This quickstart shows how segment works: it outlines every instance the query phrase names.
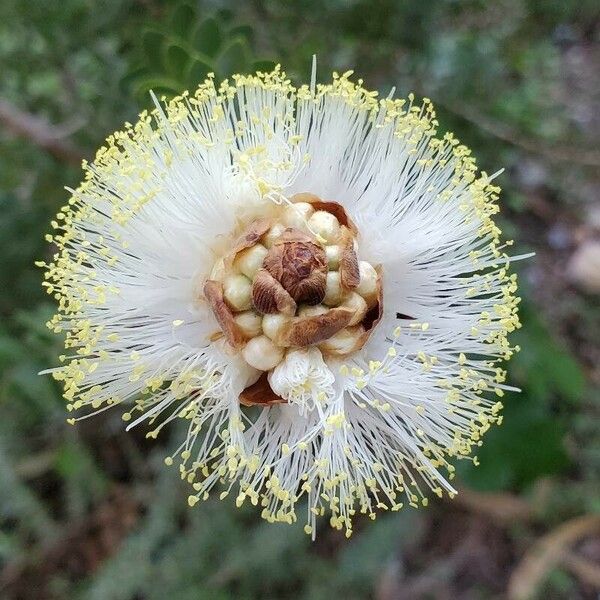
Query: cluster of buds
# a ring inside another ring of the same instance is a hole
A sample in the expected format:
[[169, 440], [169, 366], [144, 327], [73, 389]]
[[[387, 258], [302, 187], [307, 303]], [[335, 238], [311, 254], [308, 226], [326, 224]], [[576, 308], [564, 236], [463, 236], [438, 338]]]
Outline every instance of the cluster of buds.
[[[231, 250], [216, 263], [209, 279], [204, 283], [204, 294], [220, 327], [229, 346], [241, 355], [250, 366], [266, 373], [278, 366], [289, 350], [314, 346], [325, 356], [343, 356], [353, 353], [365, 344], [382, 311], [382, 289], [380, 272], [369, 263], [358, 259], [358, 231], [341, 206], [334, 202], [325, 202], [310, 194], [297, 194], [272, 217], [254, 220], [234, 242]], [[253, 391], [250, 387], [241, 399], [246, 404], [266, 403], [264, 379]]]

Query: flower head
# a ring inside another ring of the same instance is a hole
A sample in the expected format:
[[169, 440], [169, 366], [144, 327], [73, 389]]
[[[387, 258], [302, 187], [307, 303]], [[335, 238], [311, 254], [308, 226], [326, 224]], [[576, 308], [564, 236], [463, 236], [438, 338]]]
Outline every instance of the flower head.
[[191, 506], [218, 487], [222, 498], [234, 489], [238, 505], [248, 500], [270, 521], [295, 522], [299, 500], [306, 499], [306, 532], [314, 534], [316, 517], [328, 513], [331, 525], [352, 533], [352, 515], [427, 503], [427, 490], [454, 495], [452, 459], [470, 457], [492, 423], [499, 423], [505, 373], [499, 363], [514, 353], [506, 334], [518, 327], [516, 285], [495, 220], [499, 190], [485, 173], [478, 173], [470, 151], [449, 134], [437, 138], [435, 113], [429, 101], [383, 99], [350, 80], [350, 73], [334, 76], [331, 84], [294, 87], [279, 68], [270, 73], [235, 77], [216, 87], [211, 77], [192, 95], [185, 94], [141, 114], [138, 122], [113, 135], [85, 169], [85, 179], [53, 223], [58, 252], [47, 266], [45, 285], [60, 307], [49, 327], [66, 334], [64, 364], [51, 372], [63, 385], [68, 410], [84, 416], [120, 405], [130, 428], [144, 422], [153, 438], [174, 418], [187, 422], [187, 437], [167, 463], [179, 460], [181, 476], [192, 484]]

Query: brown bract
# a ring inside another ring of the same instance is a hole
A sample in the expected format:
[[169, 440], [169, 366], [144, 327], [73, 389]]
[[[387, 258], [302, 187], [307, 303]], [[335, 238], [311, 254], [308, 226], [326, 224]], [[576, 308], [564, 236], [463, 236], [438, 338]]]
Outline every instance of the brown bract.
[[253, 281], [252, 290], [252, 301], [255, 308], [259, 313], [266, 314], [281, 313], [288, 316], [294, 316], [297, 307], [296, 302], [281, 284], [264, 268], [258, 271]]
[[227, 341], [234, 349], [238, 350], [242, 348], [246, 340], [246, 338], [234, 319], [233, 313], [224, 301], [223, 292], [223, 285], [220, 281], [207, 280], [204, 285], [203, 292], [222, 331]]
[[225, 257], [224, 263], [226, 267], [231, 267], [238, 253], [258, 243], [271, 227], [272, 220], [267, 218], [261, 218], [252, 222], [238, 237], [233, 243], [232, 249]]
[[323, 211], [328, 212], [336, 217], [340, 225], [347, 227], [354, 235], [358, 234], [358, 230], [356, 226], [348, 215], [344, 207], [337, 202], [329, 201], [324, 201], [319, 197], [313, 194], [304, 192], [296, 194], [290, 198], [291, 203], [300, 202], [310, 203], [316, 211]]
[[376, 269], [378, 275], [377, 296], [377, 303], [370, 308], [361, 323], [365, 330], [365, 331], [360, 337], [360, 342], [355, 349], [359, 349], [363, 347], [369, 338], [374, 329], [381, 320], [383, 316], [383, 298], [382, 275], [381, 265], [374, 268]]
[[253, 384], [242, 391], [239, 397], [240, 403], [245, 406], [252, 406], [256, 405], [261, 406], [268, 406], [274, 404], [278, 404], [287, 402], [282, 398], [274, 393], [269, 384], [267, 374], [263, 373], [259, 379]]
[[302, 302], [314, 305], [320, 303], [325, 294], [327, 270], [327, 261], [325, 251], [305, 234], [292, 228], [287, 228], [274, 244], [265, 258], [263, 263], [264, 267], [281, 285], [297, 303]]
[[383, 295], [381, 267], [379, 265], [376, 269], [378, 275], [377, 296], [375, 304], [369, 309], [361, 322], [356, 327], [348, 328], [356, 331], [363, 330], [356, 338], [355, 343], [341, 354], [332, 350], [327, 347], [326, 340], [324, 340], [325, 344], [320, 347], [324, 354], [332, 355], [348, 355], [361, 349], [366, 344], [374, 329], [381, 320], [383, 315]]
[[328, 310], [325, 314], [302, 317], [294, 317], [282, 331], [276, 342], [280, 345], [285, 346], [294, 346], [303, 347], [316, 344], [329, 338], [348, 325], [354, 313], [348, 308], [339, 307]]
[[360, 279], [360, 275], [358, 258], [354, 246], [354, 236], [347, 227], [343, 226], [342, 231], [340, 245], [341, 248], [339, 269], [341, 285], [347, 290], [355, 289], [359, 285]]

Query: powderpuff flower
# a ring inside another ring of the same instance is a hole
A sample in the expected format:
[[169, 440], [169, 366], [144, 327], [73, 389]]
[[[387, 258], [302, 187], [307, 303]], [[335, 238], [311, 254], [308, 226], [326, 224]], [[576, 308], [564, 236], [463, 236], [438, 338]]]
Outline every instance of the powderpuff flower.
[[332, 526], [351, 534], [353, 516], [428, 504], [428, 493], [453, 495], [454, 460], [473, 456], [489, 426], [500, 423], [500, 399], [508, 388], [501, 363], [515, 352], [506, 335], [519, 326], [515, 279], [495, 219], [499, 189], [491, 176], [478, 171], [469, 150], [448, 133], [438, 137], [436, 116], [430, 100], [380, 98], [346, 73], [323, 85], [314, 82], [296, 88], [278, 67], [273, 72], [235, 77], [216, 86], [211, 75], [195, 92], [167, 101], [154, 98], [155, 108], [110, 137], [85, 169], [85, 178], [52, 223], [56, 231], [48, 237], [59, 249], [46, 268], [44, 285], [59, 305], [48, 326], [66, 336], [62, 365], [49, 371], [63, 383], [71, 423], [119, 405], [128, 429], [143, 424], [153, 439], [170, 421], [184, 420], [188, 434], [166, 464], [179, 463], [180, 475], [191, 484], [190, 506], [217, 488], [221, 498], [233, 492], [238, 506], [248, 500], [269, 521], [296, 522], [301, 507], [306, 532], [314, 536], [317, 518], [326, 514]]

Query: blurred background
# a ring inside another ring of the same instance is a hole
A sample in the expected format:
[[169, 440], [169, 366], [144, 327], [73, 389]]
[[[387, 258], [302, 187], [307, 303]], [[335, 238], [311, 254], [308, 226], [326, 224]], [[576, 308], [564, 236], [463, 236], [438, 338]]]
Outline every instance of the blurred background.
[[[163, 600], [290, 598], [460, 599], [597, 598], [600, 590], [600, 10], [597, 0], [349, 0], [166, 2], [155, 0], [63, 0], [56, 2], [1, 0], [0, 19], [0, 599]], [[521, 280], [523, 329], [512, 338], [523, 349], [510, 364], [511, 381], [524, 391], [505, 398], [505, 424], [490, 433], [479, 455], [480, 466], [460, 464], [457, 500], [432, 502], [430, 508], [383, 515], [374, 522], [359, 522], [350, 541], [324, 523], [314, 544], [298, 526], [267, 525], [251, 510], [236, 510], [230, 498], [188, 508], [186, 486], [162, 458], [181, 433], [174, 428], [151, 444], [141, 430], [125, 435], [118, 411], [69, 427], [57, 382], [36, 373], [56, 363], [62, 344], [43, 325], [55, 308], [40, 286], [41, 272], [32, 265], [51, 251], [44, 239], [51, 217], [68, 198], [63, 186], [78, 186], [81, 158], [91, 158], [103, 139], [149, 104], [148, 89], [168, 95], [195, 86], [211, 70], [219, 77], [281, 63], [295, 81], [308, 80], [312, 53], [317, 53], [321, 81], [334, 69], [354, 69], [370, 88], [433, 98], [443, 130], [452, 130], [473, 149], [481, 168], [491, 173], [504, 166], [501, 222], [506, 235], [516, 240], [515, 253], [535, 251], [537, 257], [517, 265]]]

